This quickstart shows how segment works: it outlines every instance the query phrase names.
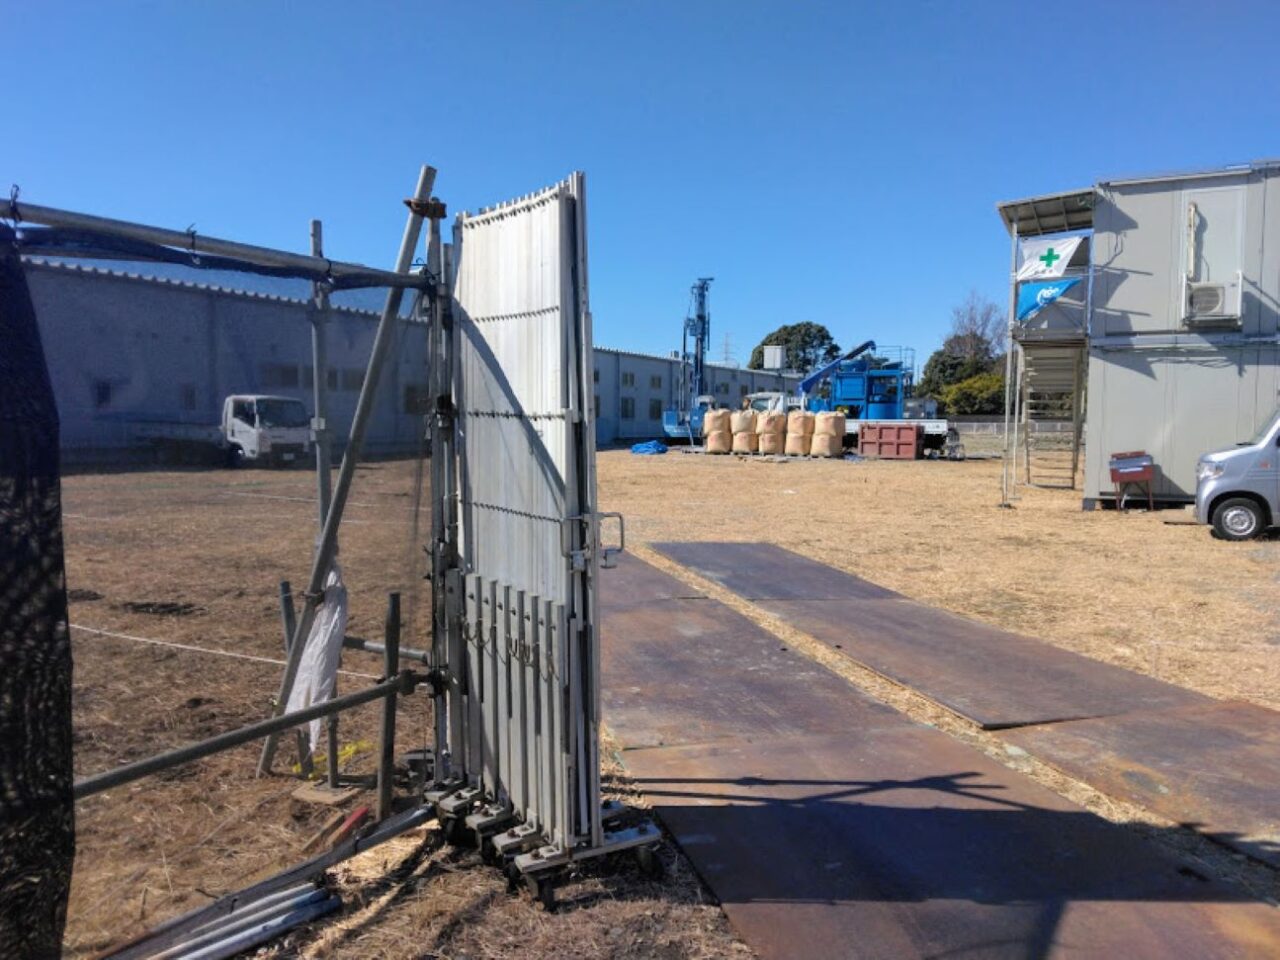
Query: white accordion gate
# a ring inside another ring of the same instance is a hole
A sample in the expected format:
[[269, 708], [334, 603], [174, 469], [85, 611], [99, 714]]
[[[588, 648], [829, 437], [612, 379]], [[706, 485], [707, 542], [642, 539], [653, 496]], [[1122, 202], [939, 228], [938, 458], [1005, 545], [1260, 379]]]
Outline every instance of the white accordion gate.
[[453, 247], [430, 257], [453, 297], [439, 297], [433, 324], [431, 369], [435, 408], [432, 422], [433, 574], [433, 653], [446, 683], [437, 699], [436, 751], [439, 782], [427, 795], [455, 828], [470, 827], [528, 874], [584, 856], [653, 841], [657, 835], [652, 825], [606, 832], [610, 810], [601, 806], [598, 750], [600, 703], [595, 585], [601, 550], [595, 496], [591, 328], [587, 294], [584, 177], [578, 173], [549, 189], [455, 220]]

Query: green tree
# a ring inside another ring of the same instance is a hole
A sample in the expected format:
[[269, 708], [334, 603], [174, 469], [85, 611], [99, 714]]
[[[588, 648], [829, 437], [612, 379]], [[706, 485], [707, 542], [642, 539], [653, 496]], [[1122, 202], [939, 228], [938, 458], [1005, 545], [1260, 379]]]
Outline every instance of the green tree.
[[[941, 348], [931, 355], [925, 365], [915, 391], [917, 396], [932, 397], [938, 400], [943, 412], [956, 414], [998, 412], [1003, 409], [1003, 378], [1001, 372], [1005, 334], [1005, 322], [1000, 306], [971, 291], [962, 303], [953, 308], [951, 329]], [[988, 381], [978, 379], [989, 375], [995, 377], [999, 385], [1000, 401], [990, 410], [968, 409], [975, 404], [986, 407], [990, 405], [987, 395]], [[953, 391], [962, 384], [968, 384], [963, 390]]]
[[749, 369], [763, 369], [763, 346], [768, 345], [780, 345], [785, 347], [785, 362], [789, 369], [807, 371], [837, 358], [840, 354], [839, 347], [827, 328], [820, 324], [807, 321], [795, 324], [784, 325], [764, 337], [760, 344], [755, 347], [747, 365]]
[[1004, 379], [1001, 374], [994, 372], [981, 373], [945, 387], [939, 399], [948, 414], [955, 415], [992, 414], [1002, 412], [1004, 405]]

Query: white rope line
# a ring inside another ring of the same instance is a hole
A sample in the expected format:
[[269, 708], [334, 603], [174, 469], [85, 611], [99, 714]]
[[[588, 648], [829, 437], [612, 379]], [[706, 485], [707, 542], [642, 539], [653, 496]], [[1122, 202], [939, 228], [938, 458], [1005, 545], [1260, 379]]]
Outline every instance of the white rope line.
[[[277, 495], [251, 492], [225, 492], [223, 497], [243, 497], [285, 501], [309, 503], [313, 504], [318, 502], [316, 498], [310, 497]], [[377, 505], [368, 502], [352, 501], [347, 501], [346, 506], [369, 507]]]
[[[279, 666], [286, 666], [284, 660], [213, 648], [209, 648], [120, 633], [72, 623], [68, 625], [73, 629], [109, 637], [128, 640], [176, 649], [202, 653]], [[339, 675], [364, 679], [377, 680], [382, 678], [371, 674], [342, 670], [337, 670]]]

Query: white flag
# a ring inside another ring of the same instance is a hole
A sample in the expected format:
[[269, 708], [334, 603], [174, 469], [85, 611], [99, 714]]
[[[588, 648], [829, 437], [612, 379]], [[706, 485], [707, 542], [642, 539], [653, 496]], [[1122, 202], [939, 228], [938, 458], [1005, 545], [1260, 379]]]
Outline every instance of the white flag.
[[1064, 271], [1084, 237], [1077, 236], [1068, 238], [1024, 240], [1020, 241], [1019, 258], [1019, 266], [1016, 278], [1018, 281], [1059, 278], [1063, 275]]

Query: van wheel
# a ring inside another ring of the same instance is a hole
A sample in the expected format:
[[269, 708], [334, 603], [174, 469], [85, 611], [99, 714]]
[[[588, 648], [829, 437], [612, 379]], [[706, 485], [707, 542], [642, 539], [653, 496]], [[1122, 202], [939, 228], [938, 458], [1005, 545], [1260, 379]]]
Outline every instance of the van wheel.
[[1238, 497], [1225, 500], [1215, 508], [1212, 519], [1212, 524], [1216, 537], [1231, 541], [1242, 541], [1254, 538], [1263, 530], [1264, 524], [1263, 510], [1258, 503], [1248, 498]]

